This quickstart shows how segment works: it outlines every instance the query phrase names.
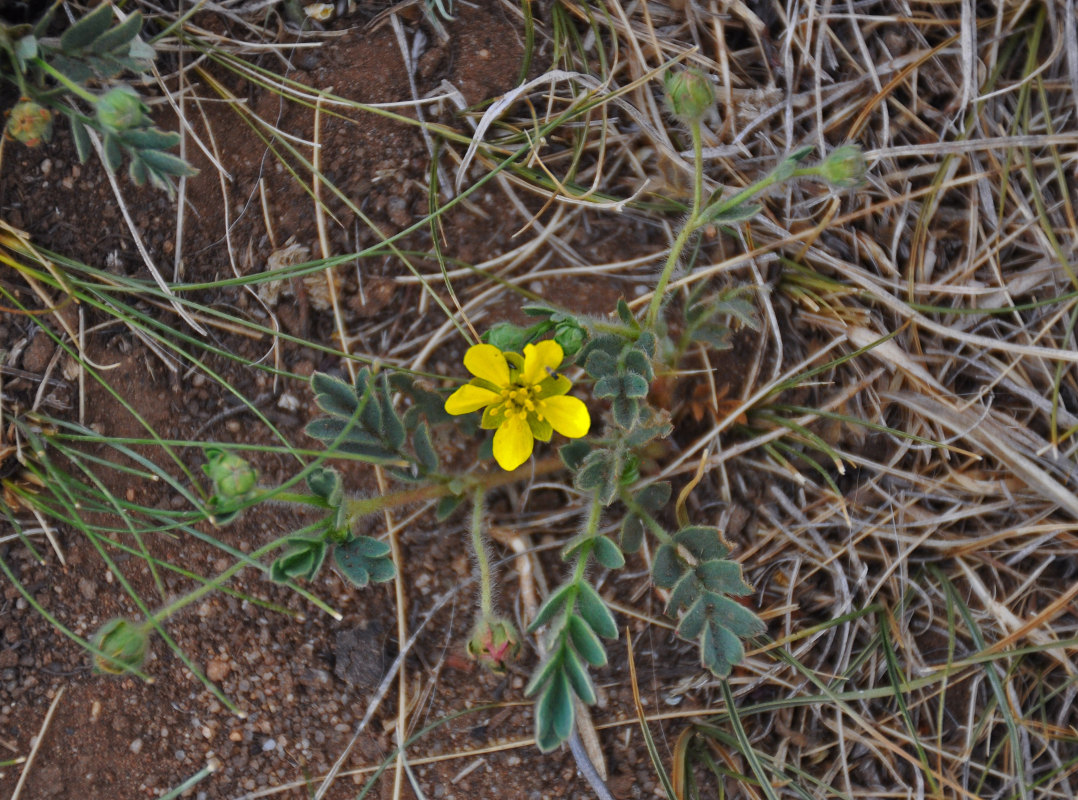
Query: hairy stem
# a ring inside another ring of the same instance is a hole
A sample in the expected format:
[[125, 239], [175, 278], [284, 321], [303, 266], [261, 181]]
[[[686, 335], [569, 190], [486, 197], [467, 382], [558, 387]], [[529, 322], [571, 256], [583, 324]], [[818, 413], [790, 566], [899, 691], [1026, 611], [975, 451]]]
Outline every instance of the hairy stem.
[[480, 605], [482, 619], [489, 619], [493, 617], [492, 584], [490, 562], [482, 532], [483, 510], [483, 500], [484, 492], [482, 487], [478, 487], [475, 492], [471, 527], [472, 543], [479, 569]]

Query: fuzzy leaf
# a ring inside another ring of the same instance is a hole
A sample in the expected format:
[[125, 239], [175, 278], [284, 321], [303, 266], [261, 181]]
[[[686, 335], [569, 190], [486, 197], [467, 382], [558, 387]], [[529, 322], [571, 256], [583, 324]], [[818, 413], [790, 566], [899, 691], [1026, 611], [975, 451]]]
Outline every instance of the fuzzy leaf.
[[286, 582], [296, 578], [313, 579], [318, 572], [324, 560], [326, 552], [326, 543], [321, 539], [310, 539], [299, 537], [292, 537], [286, 540], [289, 550], [286, 554], [275, 560], [271, 568], [271, 579], [278, 582]]
[[612, 411], [615, 422], [621, 427], [625, 429], [631, 429], [637, 420], [639, 413], [639, 405], [636, 401], [624, 396], [617, 396], [612, 403]]
[[708, 561], [723, 559], [730, 553], [730, 549], [718, 528], [707, 526], [690, 526], [678, 531], [674, 536], [674, 540], [688, 551], [698, 563]]
[[612, 454], [606, 450], [595, 450], [585, 458], [578, 471], [574, 482], [577, 488], [587, 491], [597, 489], [610, 482], [612, 467], [610, 462]]
[[618, 632], [616, 623], [606, 604], [595, 589], [587, 581], [582, 581], [578, 584], [579, 588], [576, 607], [580, 615], [597, 634], [606, 638], [617, 638]]
[[569, 681], [564, 672], [559, 672], [554, 676], [545, 689], [536, 706], [536, 742], [542, 752], [549, 752], [566, 740], [570, 735], [574, 721], [574, 712]]
[[594, 666], [603, 666], [607, 661], [606, 651], [599, 638], [592, 629], [581, 617], [573, 615], [569, 617], [566, 626], [566, 632], [576, 652], [590, 664]]
[[622, 523], [619, 535], [619, 543], [623, 552], [632, 553], [636, 552], [642, 544], [645, 530], [643, 521], [638, 517], [631, 514], [627, 514]]
[[702, 664], [719, 678], [728, 676], [733, 667], [744, 657], [744, 647], [736, 635], [719, 625], [709, 625], [704, 628], [699, 638], [699, 646]]
[[635, 330], [639, 329], [639, 324], [636, 319], [631, 310], [623, 298], [619, 298], [616, 305], [616, 309], [619, 317], [624, 324]]
[[359, 587], [364, 587], [371, 581], [378, 583], [393, 579], [396, 573], [388, 545], [372, 538], [361, 536], [334, 547], [334, 559], [341, 572], [354, 584]]
[[597, 561], [603, 566], [609, 569], [620, 569], [625, 563], [625, 558], [620, 548], [609, 538], [605, 536], [598, 536], [595, 540], [594, 554]]
[[625, 353], [624, 360], [625, 368], [631, 372], [641, 376], [648, 381], [653, 380], [654, 374], [650, 359], [643, 351], [635, 348], [629, 350]]
[[672, 484], [666, 480], [660, 482], [652, 483], [640, 490], [634, 498], [637, 503], [645, 509], [651, 512], [655, 512], [662, 508], [668, 503], [672, 493]]
[[705, 562], [697, 566], [695, 573], [700, 582], [712, 592], [741, 596], [750, 595], [754, 589], [743, 580], [741, 565], [736, 562], [727, 560], [715, 560]]
[[385, 440], [393, 449], [400, 450], [406, 440], [406, 430], [401, 417], [395, 410], [390, 396], [388, 380], [383, 376], [381, 389], [377, 396], [378, 403], [381, 407], [383, 422], [382, 432]]
[[[137, 158], [143, 162], [151, 169], [161, 175], [174, 176], [189, 176], [198, 173], [186, 161], [172, 154], [153, 149], [140, 149], [137, 154]], [[126, 141], [129, 137], [129, 132], [122, 135]]]
[[[155, 128], [137, 128], [124, 131], [123, 138], [125, 142], [135, 148], [155, 151], [168, 149], [178, 144], [180, 140], [179, 134], [174, 132], [168, 132]], [[186, 162], [179, 161], [186, 166]]]
[[687, 570], [675, 584], [671, 592], [667, 607], [667, 612], [676, 615], [680, 608], [689, 608], [702, 593], [703, 589], [695, 575]]
[[561, 447], [558, 452], [563, 461], [570, 470], [578, 470], [588, 454], [591, 452], [591, 445], [585, 439], [577, 439]]
[[588, 355], [585, 365], [585, 369], [589, 376], [596, 378], [603, 378], [615, 375], [617, 368], [616, 359], [609, 353], [602, 350], [594, 350]]
[[126, 20], [97, 37], [91, 44], [90, 49], [95, 55], [103, 55], [108, 54], [122, 47], [125, 55], [129, 48], [129, 44], [138, 34], [141, 28], [143, 20], [140, 12], [136, 10], [130, 14]]
[[341, 504], [343, 497], [342, 483], [340, 474], [335, 468], [319, 466], [311, 470], [306, 479], [307, 484], [312, 493], [324, 499], [332, 507], [336, 507]]
[[534, 632], [543, 625], [547, 623], [562, 611], [565, 606], [575, 598], [577, 589], [575, 583], [567, 583], [550, 595], [537, 613], [536, 617], [528, 627], [528, 632]]
[[120, 143], [114, 135], [106, 134], [104, 137], [105, 166], [111, 172], [115, 173], [120, 167], [123, 161], [123, 152]]
[[643, 375], [632, 373], [621, 375], [622, 392], [626, 397], [633, 398], [644, 398], [648, 395], [649, 384]]
[[449, 495], [440, 499], [436, 507], [435, 514], [438, 521], [443, 521], [449, 517], [460, 505], [463, 501], [465, 497], [458, 495]]
[[85, 163], [90, 154], [93, 150], [91, 140], [87, 131], [84, 123], [73, 115], [68, 115], [73, 139], [75, 143], [78, 156], [81, 163]]
[[553, 650], [534, 672], [524, 692], [525, 696], [532, 696], [548, 683], [552, 676], [559, 672], [567, 649], [562, 644]]
[[324, 373], [315, 372], [310, 381], [317, 405], [325, 412], [338, 417], [350, 418], [355, 415], [359, 405], [359, 401], [355, 390], [348, 383]]
[[412, 443], [422, 471], [426, 473], [434, 473], [438, 471], [439, 465], [439, 460], [431, 442], [429, 427], [425, 422], [418, 426], [413, 435]]
[[113, 19], [112, 5], [108, 3], [103, 3], [94, 10], [75, 23], [62, 34], [60, 40], [60, 49], [69, 53], [86, 48], [105, 32], [109, 27]]
[[595, 384], [593, 390], [594, 397], [603, 398], [617, 397], [622, 394], [622, 385], [623, 377], [616, 375], [607, 375], [599, 379]]
[[656, 586], [663, 588], [671, 588], [686, 570], [686, 566], [672, 545], [664, 544], [657, 549], [652, 566], [652, 579]]
[[591, 678], [586, 667], [577, 654], [571, 650], [567, 649], [563, 660], [562, 667], [575, 694], [586, 704], [590, 705], [596, 702], [596, 696]]
[[308, 423], [304, 430], [306, 435], [328, 444], [340, 439], [341, 442], [348, 441], [358, 445], [373, 445], [378, 444], [378, 440], [372, 435], [362, 430], [355, 420], [339, 417], [319, 417]]

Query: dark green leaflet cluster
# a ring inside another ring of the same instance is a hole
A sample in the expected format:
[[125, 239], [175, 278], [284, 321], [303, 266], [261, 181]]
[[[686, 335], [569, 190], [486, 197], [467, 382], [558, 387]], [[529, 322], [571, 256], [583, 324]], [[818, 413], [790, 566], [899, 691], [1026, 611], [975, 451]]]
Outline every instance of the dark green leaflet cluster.
[[[533, 632], [545, 625], [550, 625], [546, 637], [548, 656], [534, 674], [526, 690], [527, 696], [538, 695], [535, 711], [536, 740], [541, 750], [550, 751], [566, 740], [571, 733], [575, 716], [572, 698], [574, 694], [587, 704], [593, 704], [596, 699], [594, 687], [587, 666], [602, 667], [608, 660], [600, 637], [617, 638], [617, 628], [613, 617], [597, 591], [584, 579], [574, 579], [562, 586], [550, 596], [538, 613], [529, 630]], [[616, 545], [604, 537], [598, 537], [605, 542], [606, 557], [613, 563], [624, 564], [624, 559]], [[589, 544], [580, 546], [589, 549]]]
[[[133, 88], [115, 81], [123, 74], [148, 71], [156, 56], [155, 50], [138, 37], [144, 20], [137, 10], [115, 25], [112, 4], [103, 3], [69, 27], [59, 38], [45, 36], [59, 6], [56, 2], [34, 26], [0, 26], [0, 45], [15, 73], [7, 76], [15, 82], [26, 100], [67, 117], [81, 162], [85, 162], [93, 151], [89, 129], [102, 135], [105, 166], [114, 173], [122, 166], [125, 155], [129, 161], [128, 174], [137, 185], [148, 183], [172, 193], [172, 177], [195, 174], [193, 169], [183, 160], [167, 152], [179, 143], [180, 135], [155, 128], [143, 103]], [[87, 87], [90, 81], [110, 87], [96, 94]], [[92, 103], [93, 111], [88, 114], [79, 109], [79, 100]]]
[[[444, 412], [440, 396], [417, 387], [404, 375], [392, 381], [386, 372], [375, 377], [367, 367], [358, 372], [354, 384], [320, 372], [310, 378], [316, 404], [327, 415], [312, 420], [305, 429], [307, 434], [325, 444], [329, 452], [353, 455], [367, 462], [382, 465], [389, 474], [405, 482], [426, 482], [439, 473], [439, 459], [431, 441], [429, 424], [422, 416], [433, 416], [437, 421]], [[339, 472], [332, 467], [318, 466], [307, 475], [307, 487], [329, 513], [317, 531], [288, 538], [288, 551], [274, 562], [271, 574], [274, 579], [284, 581], [296, 578], [313, 579], [320, 569], [331, 546], [335, 564], [348, 579], [359, 586], [391, 580], [395, 572], [388, 545], [373, 538], [353, 534]], [[395, 390], [405, 391], [414, 401], [406, 413], [400, 414], [394, 407], [390, 393]]]
[[323, 565], [328, 549], [332, 547], [334, 560], [341, 572], [357, 586], [362, 587], [371, 582], [386, 582], [396, 575], [388, 544], [369, 537], [354, 535], [349, 528], [340, 473], [336, 469], [320, 466], [311, 470], [307, 477], [307, 485], [313, 495], [322, 499], [329, 511], [318, 531], [311, 535], [290, 537], [287, 541], [287, 553], [275, 560], [271, 568], [271, 578], [281, 582], [299, 578], [310, 580], [315, 577]]
[[685, 306], [684, 317], [685, 322], [682, 343], [699, 342], [718, 350], [728, 349], [730, 345], [730, 329], [727, 319], [734, 318], [741, 324], [754, 330], [758, 328], [752, 303], [736, 292], [724, 292], [716, 296], [706, 293], [704, 286], [700, 286], [691, 293]]
[[619, 300], [618, 312], [628, 335], [617, 333], [601, 333], [591, 338], [583, 347], [578, 359], [590, 377], [596, 381], [593, 392], [596, 397], [610, 399], [613, 421], [622, 429], [631, 430], [646, 414], [649, 386], [654, 377], [652, 362], [656, 349], [656, 336], [648, 331], [642, 331], [625, 302]]
[[40, 53], [47, 58], [50, 64], [75, 84], [84, 84], [92, 78], [106, 79], [115, 77], [126, 71], [136, 73], [146, 70], [156, 57], [155, 50], [138, 37], [143, 21], [141, 12], [135, 11], [119, 24], [113, 26], [114, 15], [110, 4], [105, 3], [99, 6], [63, 32], [58, 41], [41, 37], [55, 14], [55, 4], [34, 28]]
[[[653, 331], [643, 329], [624, 302], [619, 302], [617, 322], [578, 320], [575, 328], [558, 315], [563, 331], [580, 330], [587, 334], [575, 360], [594, 381], [593, 396], [611, 403], [603, 436], [569, 443], [559, 450], [564, 462], [574, 475], [574, 487], [593, 496], [596, 505], [584, 530], [564, 546], [562, 558], [574, 565], [573, 577], [546, 601], [531, 629], [545, 625], [548, 655], [528, 685], [528, 694], [536, 696], [536, 739], [543, 751], [553, 749], [572, 733], [574, 695], [586, 704], [594, 701], [594, 688], [587, 669], [607, 663], [601, 637], [616, 637], [614, 621], [593, 585], [585, 578], [590, 561], [610, 571], [624, 566], [626, 553], [638, 551], [648, 530], [660, 541], [653, 565], [653, 581], [660, 587], [674, 589], [668, 612], [680, 618], [679, 635], [698, 644], [702, 663], [717, 676], [725, 677], [745, 653], [740, 639], [762, 633], [765, 627], [756, 615], [729, 597], [752, 592], [742, 579], [740, 565], [726, 558], [730, 551], [714, 527], [686, 527], [671, 536], [658, 521], [671, 500], [672, 485], [662, 481], [640, 487], [642, 455], [651, 443], [672, 433], [669, 415], [648, 402], [655, 364], [660, 362], [660, 340]], [[689, 296], [679, 342], [661, 341], [668, 349], [661, 356], [676, 361], [694, 341], [719, 349], [729, 347], [730, 317], [755, 327], [751, 304], [732, 293], [707, 294], [702, 289]], [[616, 541], [598, 532], [598, 510], [620, 499], [627, 509]], [[502, 326], [497, 335], [521, 345], [533, 330]], [[549, 313], [548, 328], [553, 327], [555, 313]]]
[[752, 593], [752, 587], [743, 581], [741, 564], [727, 559], [730, 550], [717, 528], [706, 526], [692, 526], [681, 529], [659, 547], [654, 558], [652, 577], [657, 586], [672, 590], [666, 612], [680, 617], [677, 633], [681, 638], [698, 641], [702, 664], [717, 676], [725, 678], [745, 654], [740, 639], [762, 634], [765, 629], [764, 623], [752, 612], [726, 595], [744, 596]]
[[[441, 399], [438, 395], [438, 410], [429, 407], [429, 402], [416, 403], [402, 416], [393, 406], [390, 394], [392, 388], [402, 388], [401, 383], [393, 387], [386, 372], [375, 378], [366, 367], [359, 371], [353, 385], [324, 373], [317, 373], [310, 379], [317, 405], [329, 416], [317, 418], [308, 424], [305, 433], [322, 442], [333, 451], [362, 457], [366, 461], [383, 465], [394, 477], [407, 482], [423, 481], [439, 470], [439, 460], [433, 447], [428, 422], [420, 420], [420, 414], [445, 414]], [[414, 395], [426, 400], [423, 391], [410, 386]]]

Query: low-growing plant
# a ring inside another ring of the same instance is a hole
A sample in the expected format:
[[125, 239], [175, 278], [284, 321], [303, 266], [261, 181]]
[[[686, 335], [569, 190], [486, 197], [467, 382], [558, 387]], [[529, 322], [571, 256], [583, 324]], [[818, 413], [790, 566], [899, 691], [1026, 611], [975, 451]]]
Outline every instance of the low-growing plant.
[[[222, 526], [250, 507], [266, 501], [294, 503], [318, 511], [317, 520], [279, 541], [269, 575], [283, 584], [313, 580], [329, 561], [356, 586], [392, 580], [396, 574], [389, 544], [359, 532], [361, 520], [389, 508], [435, 500], [439, 520], [471, 503], [471, 541], [478, 570], [479, 610], [465, 650], [493, 671], [504, 671], [520, 650], [521, 634], [495, 607], [484, 503], [488, 493], [519, 478], [519, 467], [537, 473], [566, 469], [583, 502], [579, 533], [562, 546], [560, 556], [569, 566], [567, 579], [550, 593], [527, 630], [541, 639], [545, 657], [532, 676], [525, 693], [536, 698], [536, 742], [546, 752], [567, 740], [575, 725], [574, 697], [589, 705], [597, 700], [590, 669], [607, 663], [605, 641], [618, 638], [618, 624], [592, 578], [596, 570], [620, 570], [649, 534], [657, 545], [650, 563], [653, 585], [667, 593], [667, 612], [678, 620], [677, 635], [697, 645], [702, 665], [715, 675], [726, 678], [744, 654], [743, 641], [766, 630], [758, 615], [737, 599], [752, 593], [719, 528], [679, 517], [676, 525], [669, 524], [672, 484], [656, 478], [647, 454], [674, 429], [668, 412], [654, 402], [652, 387], [658, 373], [676, 369], [692, 345], [728, 348], [731, 318], [754, 325], [753, 307], [741, 292], [693, 292], [673, 325], [667, 288], [695, 234], [708, 225], [734, 225], [758, 213], [757, 196], [777, 182], [814, 177], [849, 186], [864, 170], [857, 148], [840, 148], [820, 164], [805, 166], [810, 148], [798, 149], [758, 182], [724, 199], [718, 192], [704, 202], [700, 119], [713, 100], [708, 78], [691, 70], [668, 77], [666, 88], [671, 111], [688, 127], [697, 156], [694, 203], [664, 263], [651, 303], [639, 317], [621, 300], [608, 318], [583, 315], [536, 303], [523, 309], [537, 321], [528, 327], [500, 321], [466, 351], [462, 364], [472, 377], [447, 396], [402, 372], [362, 368], [352, 381], [318, 372], [309, 380], [322, 416], [309, 423], [305, 432], [325, 446], [325, 455], [283, 486], [262, 486], [254, 469], [235, 450], [207, 449], [204, 471], [211, 484], [206, 510]], [[377, 465], [403, 488], [372, 497], [347, 494], [341, 472], [324, 461], [341, 454]], [[480, 461], [492, 457], [499, 469], [458, 471], [444, 465], [437, 444], [437, 428], [451, 428], [456, 436], [492, 432], [480, 448]], [[112, 622], [97, 640], [110, 666], [135, 668], [145, 649], [128, 639], [132, 629], [148, 633], [149, 627]], [[548, 458], [526, 467], [537, 442], [550, 442], [556, 434], [567, 438], [558, 459]], [[617, 537], [601, 532], [602, 516], [616, 506], [624, 519]], [[187, 604], [183, 598], [170, 605], [169, 612]]]
[[104, 164], [112, 173], [120, 169], [126, 157], [129, 177], [138, 185], [148, 183], [172, 193], [172, 178], [195, 173], [185, 161], [167, 152], [181, 141], [179, 134], [158, 129], [150, 119], [147, 106], [130, 84], [120, 81], [121, 75], [147, 72], [156, 57], [156, 51], [139, 36], [144, 20], [139, 10], [116, 22], [112, 3], [103, 3], [66, 29], [58, 38], [47, 35], [60, 4], [56, 1], [35, 24], [7, 25], [0, 21], [0, 76], [18, 88], [20, 99], [8, 112], [4, 133], [9, 138], [33, 148], [50, 139], [57, 115], [67, 118], [80, 160], [84, 163], [94, 150], [92, 135], [100, 136]]

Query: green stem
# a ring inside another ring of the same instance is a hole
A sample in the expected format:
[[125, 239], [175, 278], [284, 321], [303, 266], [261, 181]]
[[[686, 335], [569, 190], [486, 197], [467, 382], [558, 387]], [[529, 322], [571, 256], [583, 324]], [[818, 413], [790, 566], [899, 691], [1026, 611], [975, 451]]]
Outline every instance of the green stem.
[[90, 103], [96, 105], [98, 98], [83, 87], [72, 81], [60, 72], [40, 58], [36, 58], [31, 61], [38, 68], [45, 72], [66, 88], [71, 92]]
[[783, 170], [783, 163], [763, 178], [724, 200], [711, 205], [705, 210], [703, 206], [703, 169], [701, 128], [699, 122], [691, 123], [694, 159], [694, 187], [692, 211], [674, 241], [651, 299], [645, 318], [645, 328], [655, 330], [667, 286], [684, 249], [692, 234], [708, 220], [717, 218], [725, 212], [735, 208], [775, 184], [789, 179], [820, 175], [820, 166], [807, 167]]
[[667, 285], [679, 260], [681, 252], [695, 228], [695, 219], [691, 217], [679, 232], [671, 249], [653, 294], [645, 319], [645, 328], [650, 329], [655, 328]]
[[690, 124], [693, 144], [694, 166], [694, 188], [693, 205], [691, 219], [696, 220], [699, 216], [703, 207], [703, 163], [701, 126], [697, 120]]
[[597, 491], [593, 496], [587, 521], [585, 525], [584, 536], [589, 541], [589, 545], [582, 546], [578, 552], [576, 567], [574, 571], [573, 582], [578, 583], [583, 580], [588, 560], [592, 549], [593, 541], [597, 535], [603, 506]]
[[365, 516], [389, 509], [425, 502], [452, 494], [459, 494], [463, 492], [457, 485], [455, 491], [449, 487], [459, 482], [463, 484], [463, 491], [481, 489], [485, 491], [516, 483], [530, 478], [544, 475], [564, 469], [564, 464], [559, 457], [554, 456], [535, 463], [531, 471], [497, 472], [481, 474], [470, 474], [451, 476], [446, 482], [420, 488], [404, 490], [380, 496], [350, 500], [346, 506], [350, 525]]
[[678, 234], [670, 251], [651, 300], [645, 320], [645, 328], [654, 330], [665, 293], [666, 287], [678, 262], [682, 251], [692, 233], [696, 230], [703, 205], [703, 164], [701, 127], [699, 121], [694, 121], [689, 125], [693, 143], [694, 165], [693, 205], [689, 218]]
[[620, 492], [620, 498], [632, 514], [640, 518], [652, 533], [663, 543], [670, 544], [673, 540], [669, 533], [656, 521], [649, 511], [635, 501], [627, 491]]
[[144, 624], [148, 631], [178, 611], [218, 588], [241, 570], [268, 553], [283, 546], [286, 542], [288, 537], [282, 537], [267, 544], [251, 553], [248, 560], [239, 561], [225, 570], [216, 577], [162, 608], [149, 617]]
[[483, 510], [483, 497], [484, 493], [482, 487], [478, 487], [475, 491], [471, 530], [473, 548], [479, 569], [480, 602], [481, 618], [489, 621], [493, 616], [492, 584], [490, 562], [482, 532]]

